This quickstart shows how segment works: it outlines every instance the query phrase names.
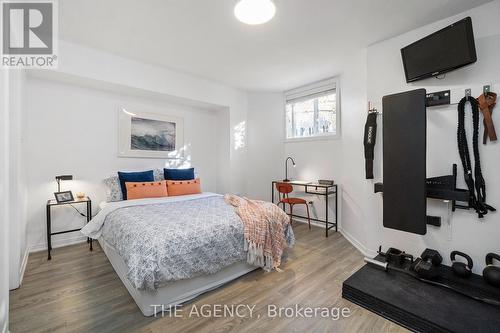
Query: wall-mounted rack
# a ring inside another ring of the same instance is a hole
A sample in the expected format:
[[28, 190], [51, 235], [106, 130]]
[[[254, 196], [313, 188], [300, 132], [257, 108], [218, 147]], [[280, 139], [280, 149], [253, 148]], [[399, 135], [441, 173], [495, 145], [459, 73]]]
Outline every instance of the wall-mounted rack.
[[446, 90], [442, 91], [436, 92], [426, 94], [426, 106], [429, 107], [444, 105], [446, 105], [450, 104], [451, 92], [450, 90]]
[[[466, 96], [470, 96], [470, 100], [481, 95], [491, 92], [491, 85], [485, 85], [480, 87], [476, 86], [456, 88], [436, 93], [427, 94], [425, 89], [419, 89], [383, 96], [382, 103], [384, 112], [383, 123], [383, 135], [384, 147], [383, 151], [385, 184], [377, 182], [374, 186], [375, 193], [384, 192], [383, 226], [387, 228], [409, 232], [422, 235], [426, 233], [427, 225], [441, 226], [441, 217], [427, 215], [427, 198], [442, 200], [447, 203], [448, 211], [447, 224], [451, 226], [451, 213], [457, 209], [470, 209], [474, 202], [468, 190], [456, 188], [457, 172], [457, 165], [453, 165], [452, 174], [438, 177], [426, 178], [426, 109], [430, 106], [445, 105], [443, 109], [448, 110], [457, 109], [449, 105], [458, 104]], [[368, 103], [369, 116], [378, 111]], [[412, 139], [408, 140], [409, 135]]]
[[427, 107], [435, 107], [453, 105], [458, 104], [460, 100], [464, 97], [471, 96], [478, 97], [481, 93], [484, 94], [491, 92], [492, 88], [492, 84], [488, 84], [481, 86], [472, 86], [465, 88], [454, 88], [452, 89], [434, 92], [427, 94]]
[[[452, 164], [452, 174], [443, 176], [428, 178], [426, 181], [426, 192], [427, 198], [438, 199], [452, 202], [452, 211], [459, 209], [464, 209], [468, 210], [470, 208], [468, 203], [469, 197], [469, 190], [459, 189], [456, 187], [457, 179], [457, 164]], [[434, 216], [427, 216], [427, 224], [437, 226], [441, 226], [441, 218]], [[383, 192], [383, 183], [374, 183], [374, 192], [379, 193]], [[465, 202], [468, 204], [457, 204], [457, 202]]]
[[[457, 179], [457, 165], [453, 163], [452, 168], [452, 174], [444, 176], [428, 178], [426, 182], [427, 196], [429, 198], [445, 200], [451, 201], [452, 205], [452, 211], [456, 211], [456, 208], [463, 209], [468, 209], [470, 208], [468, 204], [469, 196], [469, 191], [464, 189], [459, 189], [456, 187]], [[467, 202], [467, 205], [459, 205], [456, 203], [457, 201], [462, 202]]]
[[[482, 94], [486, 94], [492, 91], [493, 85], [496, 85], [500, 87], [500, 83], [492, 84], [492, 83], [481, 85], [475, 85], [456, 87], [452, 87], [447, 90], [437, 91], [430, 93], [426, 94], [426, 103], [428, 108], [436, 108], [436, 109], [449, 107], [451, 105], [456, 105], [468, 92], [469, 96], [473, 96], [477, 97]], [[377, 105], [377, 103], [368, 102], [368, 114], [373, 112], [379, 115], [383, 115], [383, 110], [381, 111], [376, 107], [373, 104]]]

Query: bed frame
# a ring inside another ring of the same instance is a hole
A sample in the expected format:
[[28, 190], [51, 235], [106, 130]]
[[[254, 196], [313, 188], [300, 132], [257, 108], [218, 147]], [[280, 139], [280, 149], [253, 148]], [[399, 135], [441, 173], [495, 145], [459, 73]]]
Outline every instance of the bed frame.
[[204, 293], [215, 289], [254, 270], [259, 268], [248, 264], [244, 261], [233, 264], [214, 274], [210, 275], [205, 275], [186, 280], [181, 280], [170, 283], [156, 290], [140, 290], [133, 287], [127, 277], [127, 267], [124, 261], [118, 253], [115, 248], [110, 245], [101, 237], [99, 240], [101, 246], [116, 272], [141, 311], [146, 316], [152, 316], [162, 311], [162, 304], [164, 309], [179, 305], [191, 300]]

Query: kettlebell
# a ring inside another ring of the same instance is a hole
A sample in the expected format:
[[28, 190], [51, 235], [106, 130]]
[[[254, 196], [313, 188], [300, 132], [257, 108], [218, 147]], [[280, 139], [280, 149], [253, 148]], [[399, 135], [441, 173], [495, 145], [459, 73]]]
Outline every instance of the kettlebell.
[[488, 253], [486, 256], [486, 266], [483, 271], [483, 277], [487, 283], [488, 283], [493, 286], [500, 287], [500, 266], [494, 266], [493, 263], [493, 259], [500, 261], [500, 255], [493, 253]]
[[[452, 251], [450, 255], [450, 258], [452, 262], [452, 269], [455, 274], [463, 278], [468, 278], [471, 274], [472, 272], [473, 262], [471, 257], [464, 253], [459, 251]], [[456, 261], [456, 256], [459, 256], [464, 258], [467, 260], [467, 264], [462, 262]]]

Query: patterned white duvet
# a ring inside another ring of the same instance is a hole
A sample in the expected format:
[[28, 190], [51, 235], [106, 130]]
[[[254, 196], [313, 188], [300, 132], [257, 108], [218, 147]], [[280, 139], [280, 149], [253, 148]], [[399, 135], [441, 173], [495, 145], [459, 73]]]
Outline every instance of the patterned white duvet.
[[109, 203], [104, 208], [82, 231], [88, 237], [97, 238], [101, 237], [118, 251], [128, 268], [127, 278], [138, 289], [156, 289], [169, 282], [217, 272], [229, 265], [245, 260], [243, 225], [232, 206], [228, 205], [220, 195], [209, 193], [196, 195], [124, 201]]

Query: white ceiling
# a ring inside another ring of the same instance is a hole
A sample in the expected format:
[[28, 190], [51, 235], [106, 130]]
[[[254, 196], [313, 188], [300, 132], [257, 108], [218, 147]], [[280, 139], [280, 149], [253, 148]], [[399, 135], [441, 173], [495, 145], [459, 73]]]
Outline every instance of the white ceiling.
[[249, 90], [282, 91], [337, 74], [344, 59], [354, 52], [375, 42], [389, 38], [418, 27], [461, 12], [489, 1], [485, 0], [275, 0], [277, 14], [271, 22], [260, 26], [248, 26], [237, 21], [233, 15], [234, 0], [59, 0], [60, 16], [60, 37], [65, 40], [108, 51], [119, 55], [197, 75]]

